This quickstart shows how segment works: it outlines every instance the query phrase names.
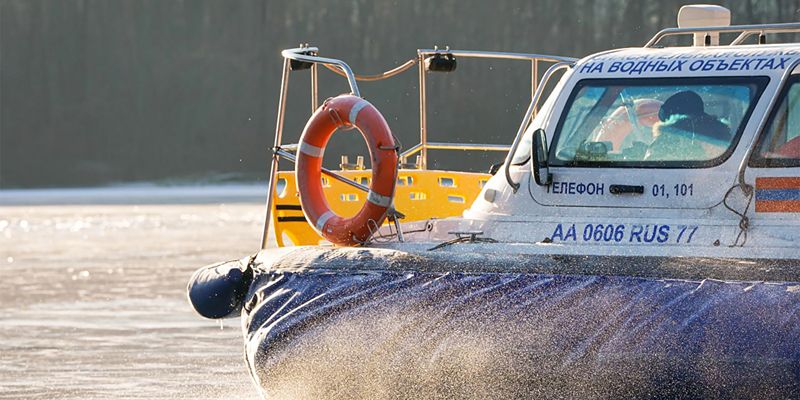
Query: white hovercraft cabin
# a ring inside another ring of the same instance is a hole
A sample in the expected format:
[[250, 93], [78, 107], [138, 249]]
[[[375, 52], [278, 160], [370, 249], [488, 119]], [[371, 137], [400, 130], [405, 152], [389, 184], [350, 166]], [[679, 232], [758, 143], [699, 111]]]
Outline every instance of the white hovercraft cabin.
[[[398, 156], [402, 162], [415, 153], [435, 147], [425, 137], [424, 70], [447, 70], [446, 62], [461, 57], [490, 57], [534, 60], [533, 99], [503, 166], [488, 180], [462, 217], [425, 216], [400, 224], [398, 218], [405, 210], [388, 199], [372, 218], [364, 220], [366, 239], [356, 239], [352, 220], [341, 218], [320, 200], [318, 215], [308, 215], [309, 194], [299, 196], [306, 219], [321, 236], [335, 228], [356, 240], [338, 244], [366, 244], [403, 250], [422, 250], [453, 239], [468, 241], [483, 239], [499, 243], [482, 245], [486, 251], [543, 254], [677, 256], [748, 258], [797, 258], [800, 241], [800, 79], [800, 44], [766, 44], [767, 35], [800, 32], [800, 24], [729, 26], [730, 14], [719, 6], [685, 6], [679, 15], [679, 27], [660, 31], [645, 47], [611, 50], [575, 61], [565, 57], [447, 50], [420, 50], [421, 144]], [[282, 95], [268, 215], [264, 238], [269, 234], [269, 222], [280, 226], [274, 202], [278, 158], [297, 159], [289, 151], [320, 156], [329, 136], [317, 147], [302, 138], [299, 145], [280, 145], [284, 99]], [[349, 80], [353, 95], [359, 96], [355, 76], [342, 61], [318, 57], [314, 48], [284, 50], [287, 61], [337, 67]], [[394, 194], [394, 188], [379, 193], [325, 169], [320, 172], [369, 193], [367, 204], [381, 205], [374, 198], [387, 199]], [[391, 180], [426, 169], [424, 160], [385, 178]], [[662, 47], [660, 43], [692, 35], [693, 46]], [[544, 84], [559, 73], [563, 73], [546, 101], [542, 101]], [[553, 63], [539, 82], [535, 70], [541, 60]], [[354, 118], [340, 118], [340, 124], [358, 126]], [[495, 145], [469, 146], [485, 150], [507, 149]], [[720, 45], [720, 36], [735, 35], [728, 45]], [[378, 229], [386, 216], [393, 222]], [[306, 167], [298, 165], [298, 178]], [[455, 144], [443, 148], [464, 149]], [[397, 241], [370, 240], [378, 237]]]

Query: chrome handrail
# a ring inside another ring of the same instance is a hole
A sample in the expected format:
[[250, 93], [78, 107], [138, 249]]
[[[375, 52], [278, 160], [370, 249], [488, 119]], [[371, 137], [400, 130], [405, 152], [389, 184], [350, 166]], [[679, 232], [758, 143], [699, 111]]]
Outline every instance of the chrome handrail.
[[[512, 147], [508, 145], [488, 144], [470, 144], [441, 142], [428, 142], [425, 147], [427, 150], [451, 150], [474, 151], [507, 151]], [[400, 154], [400, 159], [402, 160], [422, 151], [422, 144], [417, 144]]]
[[[352, 180], [346, 178], [324, 167], [321, 167], [321, 173], [330, 177], [333, 179], [360, 190], [367, 193], [370, 191], [370, 188], [364, 185]], [[293, 163], [297, 162], [296, 156], [290, 152], [283, 149], [284, 148], [280, 148], [275, 150], [275, 154]]]
[[419, 49], [417, 54], [425, 56], [430, 56], [438, 54], [449, 54], [457, 57], [474, 58], [500, 59], [521, 60], [538, 60], [548, 62], [574, 62], [578, 60], [577, 58], [543, 54], [504, 52], [482, 51], [440, 49]]
[[[732, 41], [730, 45], [737, 45], [741, 43], [749, 37], [755, 34], [774, 33], [795, 33], [800, 32], [800, 24], [796, 23], [788, 23], [784, 24], [773, 24], [776, 25], [783, 25], [781, 26], [772, 28], [773, 29], [758, 29], [746, 30], [741, 33], [737, 38]], [[785, 28], [783, 26], [790, 26]]]
[[574, 66], [574, 62], [560, 62], [553, 65], [547, 70], [542, 78], [542, 82], [537, 88], [536, 92], [533, 97], [518, 130], [513, 143], [504, 163], [504, 171], [506, 180], [512, 188], [514, 193], [519, 189], [520, 184], [513, 181], [510, 174], [510, 167], [511, 163], [523, 136], [525, 131], [530, 123], [546, 85], [549, 80], [556, 71]]
[[[443, 142], [428, 142], [426, 147], [430, 150], [451, 150], [474, 151], [491, 151], [506, 152], [511, 149], [511, 145], [487, 144], [461, 143]], [[418, 143], [402, 153], [398, 156], [401, 160], [405, 159], [421, 151], [422, 145]], [[292, 143], [290, 144], [284, 144], [280, 146], [281, 150], [289, 153], [296, 152], [300, 145], [296, 143]]]
[[315, 64], [321, 64], [331, 66], [335, 66], [341, 69], [346, 76], [352, 94], [361, 98], [360, 93], [355, 76], [351, 68], [343, 61], [337, 59], [315, 56], [317, 55], [310, 55], [318, 53], [318, 48], [314, 47], [299, 47], [301, 48], [286, 49], [281, 52], [282, 56], [287, 59]]
[[[269, 228], [271, 221], [271, 214], [279, 164], [279, 154], [273, 153], [271, 162], [269, 183], [268, 184], [265, 223], [262, 233], [261, 248], [264, 249], [268, 246]], [[290, 69], [290, 60], [285, 58], [283, 65], [281, 86], [279, 98], [274, 146], [276, 150], [281, 144], [284, 121], [286, 101], [286, 97], [288, 92], [288, 81]]]
[[760, 24], [746, 25], [724, 26], [696, 27], [690, 28], [667, 28], [662, 30], [657, 33], [646, 43], [644, 47], [653, 47], [664, 37], [671, 36], [702, 33], [718, 33], [741, 32], [739, 36], [730, 43], [730, 45], [738, 45], [748, 37], [757, 33], [779, 33], [800, 32], [800, 23], [782, 23], [778, 24]]
[[493, 151], [507, 151], [511, 148], [509, 145], [487, 144], [469, 144], [461, 143], [439, 142], [428, 142], [428, 149], [441, 150], [450, 150]]

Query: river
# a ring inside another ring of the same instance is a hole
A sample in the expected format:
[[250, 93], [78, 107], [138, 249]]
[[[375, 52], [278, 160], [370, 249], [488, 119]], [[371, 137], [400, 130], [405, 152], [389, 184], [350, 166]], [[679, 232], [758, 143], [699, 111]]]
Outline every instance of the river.
[[173, 188], [134, 187], [93, 189], [0, 191], [0, 399], [257, 399], [258, 395], [243, 362], [240, 322], [237, 318], [223, 322], [204, 320], [195, 314], [186, 298], [185, 287], [192, 272], [201, 265], [245, 256], [257, 250], [263, 218], [262, 187], [240, 186]]

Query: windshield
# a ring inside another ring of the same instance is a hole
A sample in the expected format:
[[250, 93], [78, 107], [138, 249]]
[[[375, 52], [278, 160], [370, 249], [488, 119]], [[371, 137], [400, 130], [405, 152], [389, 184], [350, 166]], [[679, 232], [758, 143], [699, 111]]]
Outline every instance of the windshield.
[[764, 77], [734, 78], [634, 79], [583, 80], [576, 85], [556, 130], [549, 157], [551, 165], [574, 166], [590, 166], [595, 165], [640, 167], [649, 166], [699, 167], [719, 164], [730, 155], [749, 116], [768, 79]]

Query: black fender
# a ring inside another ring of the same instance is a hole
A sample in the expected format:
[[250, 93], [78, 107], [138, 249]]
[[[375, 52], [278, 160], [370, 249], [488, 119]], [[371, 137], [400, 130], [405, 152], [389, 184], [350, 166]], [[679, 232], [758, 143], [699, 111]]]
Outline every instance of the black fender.
[[243, 300], [248, 290], [253, 277], [253, 273], [250, 267], [250, 257], [242, 260], [235, 260], [214, 264], [201, 268], [195, 272], [189, 282], [187, 289], [190, 302], [197, 313], [206, 318], [215, 319], [225, 318], [241, 312]]

